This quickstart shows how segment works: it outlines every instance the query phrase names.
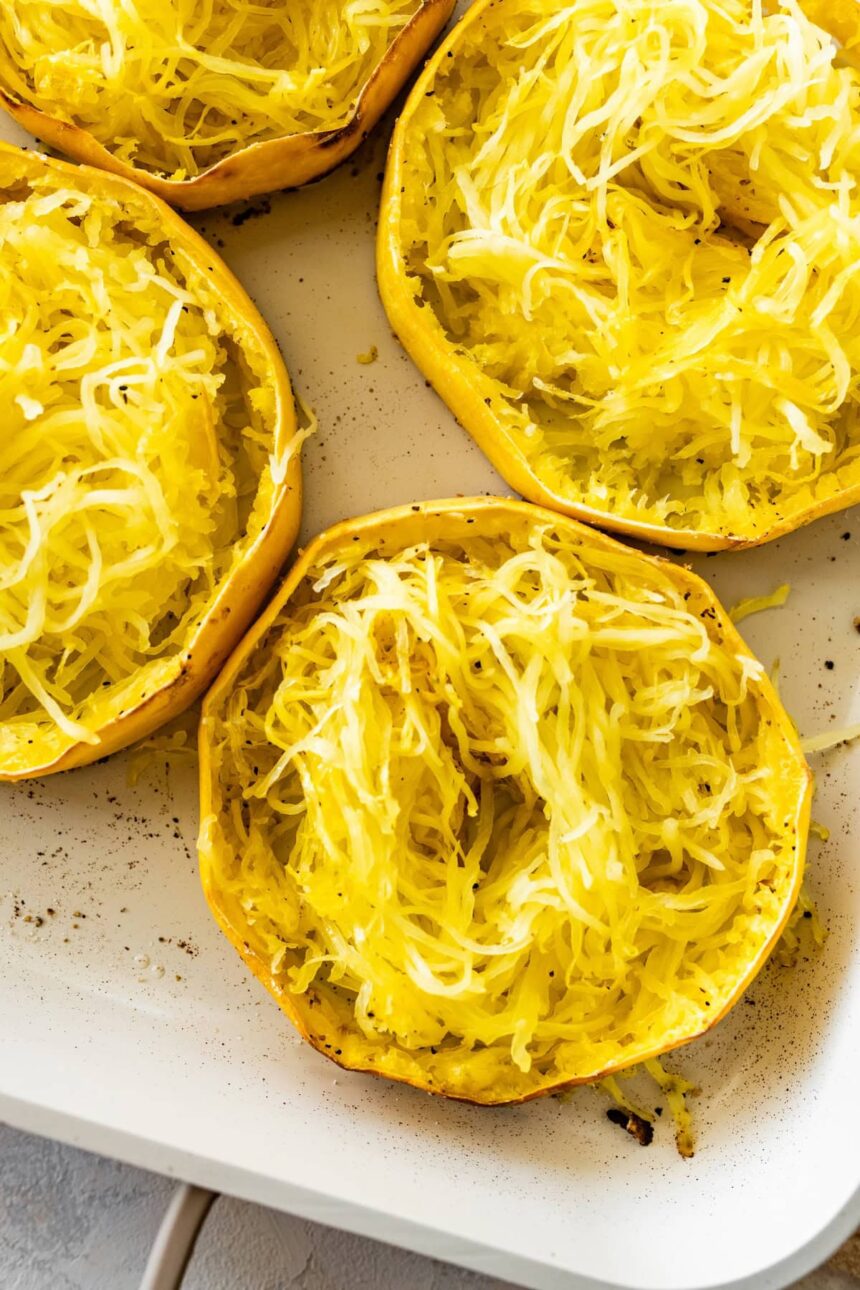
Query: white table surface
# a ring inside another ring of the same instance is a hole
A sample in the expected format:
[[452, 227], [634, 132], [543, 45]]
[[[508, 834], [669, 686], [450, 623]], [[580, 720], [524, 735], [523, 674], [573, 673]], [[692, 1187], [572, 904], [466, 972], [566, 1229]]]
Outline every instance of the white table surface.
[[[147, 1257], [175, 1183], [166, 1178], [0, 1125], [0, 1287], [4, 1290], [137, 1290]], [[183, 1290], [511, 1290], [508, 1285], [401, 1250], [222, 1196], [211, 1211], [185, 1278]]]
[[[0, 1287], [4, 1290], [137, 1290], [150, 1247], [174, 1185], [169, 1179], [0, 1125]], [[509, 1284], [479, 1276], [423, 1257], [230, 1198], [220, 1197], [201, 1235], [182, 1290], [510, 1290]], [[860, 1290], [860, 1258], [860, 1244], [857, 1237], [829, 1265], [798, 1283], [798, 1290]]]

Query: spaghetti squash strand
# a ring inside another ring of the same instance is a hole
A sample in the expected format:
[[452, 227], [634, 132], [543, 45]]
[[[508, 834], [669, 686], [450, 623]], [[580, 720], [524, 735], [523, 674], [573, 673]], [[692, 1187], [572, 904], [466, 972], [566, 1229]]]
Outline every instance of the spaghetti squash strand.
[[329, 996], [369, 1040], [448, 1061], [448, 1089], [460, 1055], [478, 1057], [490, 1084], [511, 1066], [535, 1081], [553, 1070], [575, 1079], [627, 1054], [631, 1063], [726, 1005], [751, 961], [775, 933], [792, 890], [795, 837], [774, 792], [774, 776], [791, 779], [784, 736], [759, 692], [760, 666], [724, 647], [689, 604], [675, 574], [620, 548], [608, 550], [539, 525], [518, 536], [423, 541], [383, 556], [357, 539], [319, 560], [246, 661], [206, 732], [223, 800], [217, 824], [223, 843], [206, 849], [222, 907], [242, 910], [242, 937], [291, 993]]
[[43, 740], [98, 742], [98, 728], [145, 698], [163, 667], [178, 669], [180, 653], [217, 587], [263, 519], [253, 508], [257, 487], [263, 500], [284, 463], [272, 458], [274, 409], [265, 356], [245, 337], [241, 357], [224, 315], [212, 306], [192, 265], [165, 244], [163, 230], [136, 225], [112, 204], [54, 172], [30, 169], [0, 197], [0, 350], [0, 397], [5, 425], [0, 436], [0, 757]]
[[860, 80], [856, 71], [834, 65], [832, 41], [790, 0], [764, 8], [751, 0], [572, 0], [561, 8], [544, 0], [497, 0], [467, 24], [410, 117], [402, 153], [399, 236], [412, 291], [431, 310], [458, 353], [483, 371], [487, 404], [541, 483], [563, 499], [625, 520], [751, 539], [860, 481]]
[[396, 35], [418, 9], [420, 0], [358, 0], [284, 4], [277, 0], [16, 0], [0, 7], [0, 85], [42, 111], [86, 129], [120, 160], [178, 180], [193, 176], [248, 144], [301, 132], [337, 128], [349, 121], [361, 90]]

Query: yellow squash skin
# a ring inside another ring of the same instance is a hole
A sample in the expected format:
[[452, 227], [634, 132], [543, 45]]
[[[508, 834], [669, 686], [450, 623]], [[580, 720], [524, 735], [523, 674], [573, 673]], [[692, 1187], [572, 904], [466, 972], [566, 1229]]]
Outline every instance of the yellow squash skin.
[[[777, 539], [826, 515], [860, 503], [860, 483], [843, 486], [811, 506], [779, 516], [765, 530], [753, 534], [677, 527], [651, 522], [564, 495], [543, 477], [510, 429], [510, 407], [496, 379], [452, 342], [430, 304], [420, 300], [415, 278], [408, 273], [402, 229], [403, 197], [410, 147], [416, 140], [416, 115], [427, 96], [433, 96], [436, 77], [456, 59], [467, 35], [498, 8], [499, 0], [476, 0], [434, 53], [411, 90], [392, 137], [383, 188], [377, 238], [377, 276], [379, 293], [393, 330], [408, 354], [508, 485], [530, 501], [610, 531], [678, 550], [702, 551], [739, 550]], [[860, 7], [852, 0], [830, 5], [820, 0], [803, 0], [801, 6], [811, 20], [836, 36], [846, 46], [846, 60], [856, 62], [854, 47], [860, 39]], [[755, 238], [761, 228], [737, 216], [737, 227]]]
[[192, 178], [174, 181], [118, 159], [86, 130], [47, 114], [0, 89], [0, 105], [28, 132], [74, 159], [135, 181], [181, 211], [198, 211], [286, 188], [295, 188], [321, 178], [342, 163], [365, 140], [449, 19], [456, 0], [425, 0], [417, 12], [399, 32], [363, 88], [350, 121], [336, 129], [302, 133], [255, 143], [230, 155]]
[[[503, 537], [545, 523], [596, 553], [627, 551], [610, 538], [568, 519], [519, 501], [479, 498], [430, 502], [398, 508], [340, 523], [314, 540], [300, 555], [267, 609], [243, 639], [205, 699], [199, 737], [201, 822], [199, 857], [202, 887], [216, 921], [251, 971], [268, 990], [305, 1041], [341, 1067], [403, 1082], [428, 1092], [482, 1105], [514, 1104], [609, 1075], [637, 1061], [653, 1058], [695, 1038], [720, 1020], [740, 998], [771, 953], [794, 906], [800, 888], [808, 827], [812, 782], [796, 732], [766, 676], [755, 684], [762, 714], [779, 734], [782, 749], [780, 769], [775, 768], [773, 793], [780, 811], [784, 806], [785, 835], [790, 841], [791, 875], [780, 911], [765, 945], [745, 966], [723, 1006], [712, 1015], [702, 1007], [699, 1021], [683, 1033], [674, 1032], [661, 1043], [638, 1050], [568, 1079], [563, 1073], [525, 1075], [510, 1061], [507, 1074], [489, 1085], [469, 1075], [468, 1061], [461, 1059], [446, 1080], [425, 1049], [408, 1050], [394, 1042], [367, 1038], [357, 1025], [351, 1006], [320, 989], [297, 995], [286, 986], [286, 970], [292, 965], [289, 951], [279, 971], [252, 944], [254, 937], [240, 896], [227, 891], [219, 876], [234, 855], [218, 822], [223, 806], [217, 734], [226, 704], [250, 658], [312, 568], [319, 568], [322, 559], [360, 547], [383, 555], [425, 540]], [[709, 636], [740, 659], [751, 659], [750, 652], [708, 586], [686, 568], [643, 554], [643, 567], [669, 571], [693, 613], [702, 616]]]
[[107, 208], [128, 224], [155, 222], [163, 231], [164, 240], [184, 255], [212, 288], [210, 305], [223, 318], [240, 346], [242, 336], [264, 355], [276, 411], [273, 430], [273, 457], [288, 462], [282, 479], [274, 484], [263, 524], [241, 560], [221, 579], [185, 649], [166, 658], [161, 684], [142, 701], [98, 730], [99, 743], [74, 742], [57, 756], [45, 759], [32, 752], [25, 758], [0, 760], [0, 781], [39, 777], [91, 763], [144, 737], [191, 705], [206, 689], [256, 613], [294, 543], [300, 522], [302, 493], [300, 455], [290, 449], [298, 430], [289, 378], [275, 340], [247, 293], [209, 245], [160, 199], [127, 180], [87, 167], [80, 167], [0, 144], [0, 188], [13, 185], [47, 171], [57, 175], [66, 185], [102, 198]]

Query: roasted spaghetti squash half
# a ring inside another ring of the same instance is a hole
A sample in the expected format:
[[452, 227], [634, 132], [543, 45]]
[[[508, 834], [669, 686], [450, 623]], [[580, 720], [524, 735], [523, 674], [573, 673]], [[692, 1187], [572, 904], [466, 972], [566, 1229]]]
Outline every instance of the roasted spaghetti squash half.
[[6, 0], [0, 8], [0, 104], [28, 130], [74, 158], [132, 178], [184, 210], [196, 210], [315, 180], [345, 159], [368, 134], [449, 18], [455, 0], [351, 0], [346, 5], [327, 0], [186, 0]]
[[299, 442], [289, 381], [274, 341], [246, 293], [203, 241], [158, 199], [129, 182], [90, 168], [67, 165], [2, 145], [0, 149], [0, 752], [0, 779], [40, 775], [90, 762], [146, 734], [189, 704], [206, 687], [254, 614], [295, 539], [300, 511]]
[[[419, 77], [396, 128], [387, 171], [378, 243], [379, 286], [391, 323], [408, 351], [509, 484], [529, 499], [608, 528], [675, 547], [707, 550], [757, 544], [860, 500], [860, 72], [840, 64], [832, 39], [791, 0], [762, 6], [749, 0], [574, 0], [560, 7], [545, 0], [477, 0]], [[828, 7], [814, 0], [818, 20], [860, 33], [860, 5]]]
[[440, 1094], [487, 1104], [517, 1101], [610, 1073], [691, 1040], [724, 1016], [766, 960], [797, 898], [807, 832], [810, 779], [794, 730], [768, 680], [705, 584], [683, 568], [639, 553], [566, 518], [521, 502], [481, 499], [416, 505], [340, 524], [309, 546], [205, 698], [200, 733], [202, 883], [212, 910], [232, 943], [308, 1042], [344, 1067], [383, 1075]]

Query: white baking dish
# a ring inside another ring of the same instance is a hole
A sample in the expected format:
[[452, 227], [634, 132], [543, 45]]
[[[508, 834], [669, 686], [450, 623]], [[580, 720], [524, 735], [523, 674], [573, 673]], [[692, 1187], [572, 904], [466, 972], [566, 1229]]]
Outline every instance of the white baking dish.
[[[0, 787], [0, 1117], [22, 1127], [532, 1286], [611, 1285], [672, 1290], [788, 1283], [830, 1252], [860, 1218], [860, 859], [860, 746], [819, 756], [815, 816], [833, 830], [828, 844], [812, 843], [808, 878], [831, 934], [821, 954], [790, 971], [772, 966], [717, 1032], [674, 1056], [669, 1064], [698, 1080], [699, 1153], [690, 1163], [677, 1157], [666, 1122], [644, 1150], [605, 1119], [606, 1102], [592, 1089], [510, 1110], [479, 1110], [341, 1072], [300, 1043], [265, 992], [252, 982], [207, 915], [195, 873], [196, 788], [192, 768], [152, 772], [130, 788], [127, 756], [37, 784]], [[316, 187], [272, 199], [270, 214], [234, 223], [235, 211], [196, 220], [250, 289], [281, 343], [295, 384], [319, 415], [320, 431], [307, 448], [305, 536], [342, 517], [417, 498], [506, 490], [393, 340], [375, 295], [372, 238], [384, 149], [379, 138], [337, 174]], [[789, 604], [744, 625], [764, 662], [780, 656], [783, 693], [804, 734], [860, 718], [860, 638], [851, 621], [860, 613], [860, 513], [838, 515], [763, 550], [696, 561], [727, 601], [792, 582]], [[380, 357], [368, 366], [355, 361], [373, 345]]]

